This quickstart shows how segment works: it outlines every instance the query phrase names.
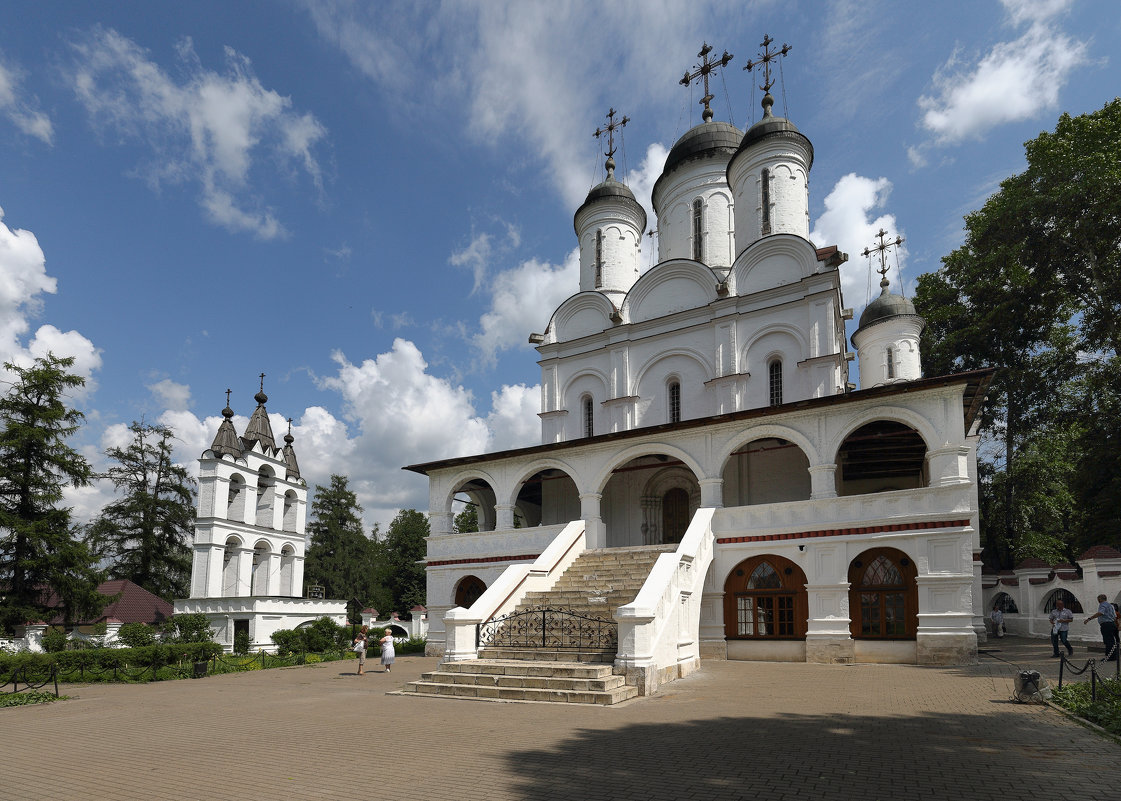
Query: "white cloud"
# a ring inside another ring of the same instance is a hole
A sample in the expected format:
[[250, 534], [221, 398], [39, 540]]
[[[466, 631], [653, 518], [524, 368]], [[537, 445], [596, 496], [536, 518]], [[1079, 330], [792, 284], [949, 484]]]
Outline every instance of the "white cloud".
[[[626, 177], [627, 184], [637, 200], [647, 213], [647, 230], [657, 229], [658, 221], [652, 205], [652, 194], [654, 185], [662, 173], [668, 153], [667, 148], [657, 142], [648, 146], [645, 156], [637, 170], [631, 171]], [[641, 248], [647, 257], [641, 260], [640, 269], [644, 271], [657, 261], [657, 238], [645, 237]]]
[[175, 382], [170, 379], [164, 379], [147, 386], [159, 403], [169, 410], [180, 411], [189, 408], [190, 402], [190, 390], [189, 386]]
[[[515, 0], [473, 0], [441, 5], [435, 14], [424, 8], [357, 3], [352, 0], [305, 1], [305, 6], [319, 34], [376, 83], [411, 120], [438, 108], [445, 125], [449, 114], [458, 116], [460, 124], [475, 140], [498, 147], [512, 139], [521, 140], [568, 206], [578, 206], [589, 188], [588, 158], [593, 151], [592, 129], [608, 105], [617, 103], [617, 87], [626, 86], [637, 103], [672, 92], [684, 66], [694, 61], [699, 41], [713, 32], [705, 27], [715, 14], [734, 20], [743, 17], [740, 5], [727, 0], [629, 0], [604, 4], [528, 3]], [[429, 70], [410, 70], [407, 65], [424, 60]], [[592, 54], [586, 58], [573, 58], [573, 53]]]
[[198, 182], [200, 193], [199, 203], [209, 220], [232, 231], [246, 231], [266, 240], [285, 236], [285, 228], [253, 190], [254, 166], [263, 160], [281, 168], [296, 164], [321, 188], [321, 170], [312, 150], [326, 135], [326, 130], [311, 114], [293, 112], [290, 99], [260, 85], [248, 59], [227, 46], [225, 74], [203, 68], [188, 38], [178, 45], [178, 79], [164, 71], [140, 46], [113, 30], [96, 27], [73, 45], [76, 58], [72, 76], [74, 91], [97, 128], [123, 138], [144, 140], [152, 149], [152, 163], [141, 168], [152, 184]]
[[[30, 320], [40, 313], [43, 305], [42, 294], [56, 293], [57, 281], [46, 273], [44, 254], [34, 234], [26, 230], [9, 228], [3, 221], [4, 211], [0, 208], [0, 363], [11, 362], [27, 367], [36, 358], [51, 352], [60, 357], [74, 357], [76, 361], [71, 371], [87, 380], [86, 386], [74, 395], [84, 398], [94, 390], [93, 374], [101, 365], [101, 353], [91, 341], [76, 331], [64, 332], [50, 324], [39, 327], [29, 340], [24, 340], [31, 327]], [[10, 380], [10, 376], [0, 367], [0, 380]]]
[[989, 52], [974, 62], [956, 51], [935, 73], [932, 79], [934, 93], [919, 97], [918, 105], [922, 113], [921, 125], [933, 138], [909, 154], [913, 164], [919, 165], [924, 161], [923, 150], [936, 146], [955, 144], [964, 140], [979, 138], [998, 125], [1030, 119], [1044, 111], [1058, 107], [1059, 94], [1076, 68], [1088, 62], [1087, 45], [1059, 31], [1053, 17], [1069, 9], [1070, 0], [1003, 0], [1012, 24], [1016, 26], [1028, 25], [1027, 30], [1014, 40], [995, 43]]
[[0, 59], [0, 113], [25, 134], [36, 138], [50, 146], [53, 142], [53, 126], [49, 116], [37, 109], [37, 102], [32, 98], [28, 98], [21, 92], [22, 72], [16, 67]]
[[507, 385], [491, 394], [491, 411], [487, 417], [487, 424], [492, 436], [488, 450], [497, 451], [529, 446], [540, 443], [541, 430], [539, 416], [541, 391], [540, 384], [528, 388], [524, 383], [511, 386]]
[[529, 260], [514, 268], [497, 274], [490, 280], [491, 302], [489, 309], [479, 320], [480, 332], [473, 336], [472, 342], [484, 363], [493, 366], [499, 352], [520, 346], [528, 350], [528, 335], [534, 332], [543, 332], [548, 322], [548, 316], [565, 299], [575, 292], [579, 282], [579, 250], [574, 248], [560, 265], [553, 265], [535, 260]]
[[471, 241], [464, 247], [452, 253], [448, 263], [458, 267], [465, 267], [471, 270], [473, 277], [473, 294], [485, 285], [495, 259], [519, 247], [521, 241], [519, 229], [511, 223], [500, 223], [504, 229], [504, 235], [500, 236], [485, 232], [473, 234]]
[[[869, 279], [868, 259], [860, 255], [864, 250], [877, 244], [877, 232], [882, 229], [888, 232], [890, 240], [905, 233], [898, 228], [894, 215], [885, 213], [872, 217], [874, 211], [885, 206], [892, 184], [885, 178], [871, 179], [851, 173], [840, 179], [824, 200], [825, 210], [816, 222], [810, 238], [819, 247], [837, 245], [840, 250], [849, 254], [849, 260], [841, 268], [841, 282], [845, 303], [858, 309], [868, 302], [870, 290], [873, 296], [878, 295], [879, 275], [873, 273], [873, 279]], [[889, 278], [896, 293], [900, 292], [895, 269], [895, 255], [889, 257]], [[899, 248], [898, 261], [901, 270], [905, 268], [907, 254], [905, 245]]]

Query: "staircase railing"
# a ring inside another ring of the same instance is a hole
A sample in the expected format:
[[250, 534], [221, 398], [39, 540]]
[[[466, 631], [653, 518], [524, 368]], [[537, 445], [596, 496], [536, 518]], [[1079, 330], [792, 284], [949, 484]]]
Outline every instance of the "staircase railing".
[[469, 608], [456, 607], [445, 613], [446, 643], [444, 661], [458, 661], [475, 659], [479, 656], [476, 641], [477, 626], [489, 620], [510, 614], [529, 592], [547, 592], [564, 572], [586, 548], [585, 524], [583, 520], [576, 520], [567, 524], [532, 564], [515, 564], [508, 567], [501, 575]]
[[660, 555], [634, 601], [616, 609], [615, 618], [619, 625], [619, 644], [615, 664], [617, 671], [624, 670], [629, 684], [636, 684], [643, 695], [652, 694], [661, 683], [683, 677], [699, 667], [699, 629], [700, 607], [704, 579], [712, 561], [714, 538], [711, 525], [715, 508], [701, 508], [695, 514], [677, 550]]

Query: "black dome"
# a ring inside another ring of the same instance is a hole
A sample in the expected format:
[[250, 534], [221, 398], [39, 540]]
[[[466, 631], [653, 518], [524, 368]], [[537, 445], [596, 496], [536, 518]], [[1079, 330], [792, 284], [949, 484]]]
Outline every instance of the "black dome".
[[888, 293], [885, 287], [880, 296], [867, 305], [859, 319], [858, 331], [863, 329], [877, 322], [896, 316], [918, 316], [913, 303], [902, 296]]
[[737, 127], [725, 122], [709, 121], [696, 126], [685, 133], [675, 144], [669, 153], [662, 174], [666, 175], [682, 163], [692, 158], [712, 152], [723, 152], [731, 155], [735, 153], [743, 134]]
[[769, 115], [765, 115], [763, 119], [751, 126], [744, 135], [738, 146], [738, 152], [745, 150], [756, 143], [772, 136], [795, 137], [803, 140], [809, 152], [809, 166], [812, 166], [814, 153], [812, 143], [793, 123], [784, 118]]

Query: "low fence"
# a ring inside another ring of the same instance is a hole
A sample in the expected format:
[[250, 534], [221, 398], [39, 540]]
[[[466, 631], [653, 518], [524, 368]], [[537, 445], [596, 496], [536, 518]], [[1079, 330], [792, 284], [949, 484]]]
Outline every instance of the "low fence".
[[618, 626], [613, 619], [584, 614], [562, 608], [538, 607], [492, 618], [476, 625], [476, 648], [499, 647], [538, 649], [611, 651], [613, 655], [618, 645]]
[[[1107, 685], [1103, 682], [1103, 678], [1121, 679], [1121, 659], [1105, 660], [1090, 659], [1079, 669], [1062, 654], [1059, 669], [1058, 689], [1062, 689], [1066, 674], [1077, 676], [1084, 675], [1088, 670], [1090, 674], [1091, 700], [1096, 702], [1101, 691], [1108, 700], [1121, 700], [1121, 690], [1114, 686]], [[1106, 670], [1100, 670], [1102, 661], [1113, 663]]]

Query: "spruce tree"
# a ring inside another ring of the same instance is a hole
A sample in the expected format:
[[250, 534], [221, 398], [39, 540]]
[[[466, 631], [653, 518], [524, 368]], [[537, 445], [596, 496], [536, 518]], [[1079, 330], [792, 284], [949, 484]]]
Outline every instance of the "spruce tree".
[[193, 496], [194, 481], [183, 466], [175, 464], [172, 459], [173, 432], [166, 426], [133, 422], [129, 427], [134, 439], [126, 446], [107, 449], [106, 456], [117, 464], [110, 467], [106, 476], [123, 496], [106, 506], [88, 530], [87, 542], [96, 554], [110, 562], [109, 573], [112, 578], [129, 580], [167, 600], [186, 597], [189, 587], [191, 564], [191, 541], [195, 515]]
[[349, 489], [346, 476], [332, 475], [329, 487], [316, 486], [310, 522], [307, 527], [309, 542], [305, 562], [305, 581], [323, 586], [326, 597], [347, 600], [350, 620], [356, 619], [364, 606], [374, 600], [374, 561], [373, 542], [365, 535], [360, 515], [362, 511], [355, 493]]
[[72, 535], [70, 509], [60, 506], [65, 485], [86, 486], [92, 477], [89, 463], [65, 441], [79, 429], [84, 415], [66, 405], [65, 394], [84, 385], [84, 379], [69, 372], [74, 358], [59, 358], [49, 353], [26, 368], [6, 362], [5, 367], [16, 379], [0, 400], [0, 588], [0, 626], [9, 629], [26, 622], [53, 618], [59, 611], [47, 605], [51, 591], [58, 595], [65, 618], [73, 622], [99, 613], [106, 600], [95, 591], [101, 579], [87, 546]]

